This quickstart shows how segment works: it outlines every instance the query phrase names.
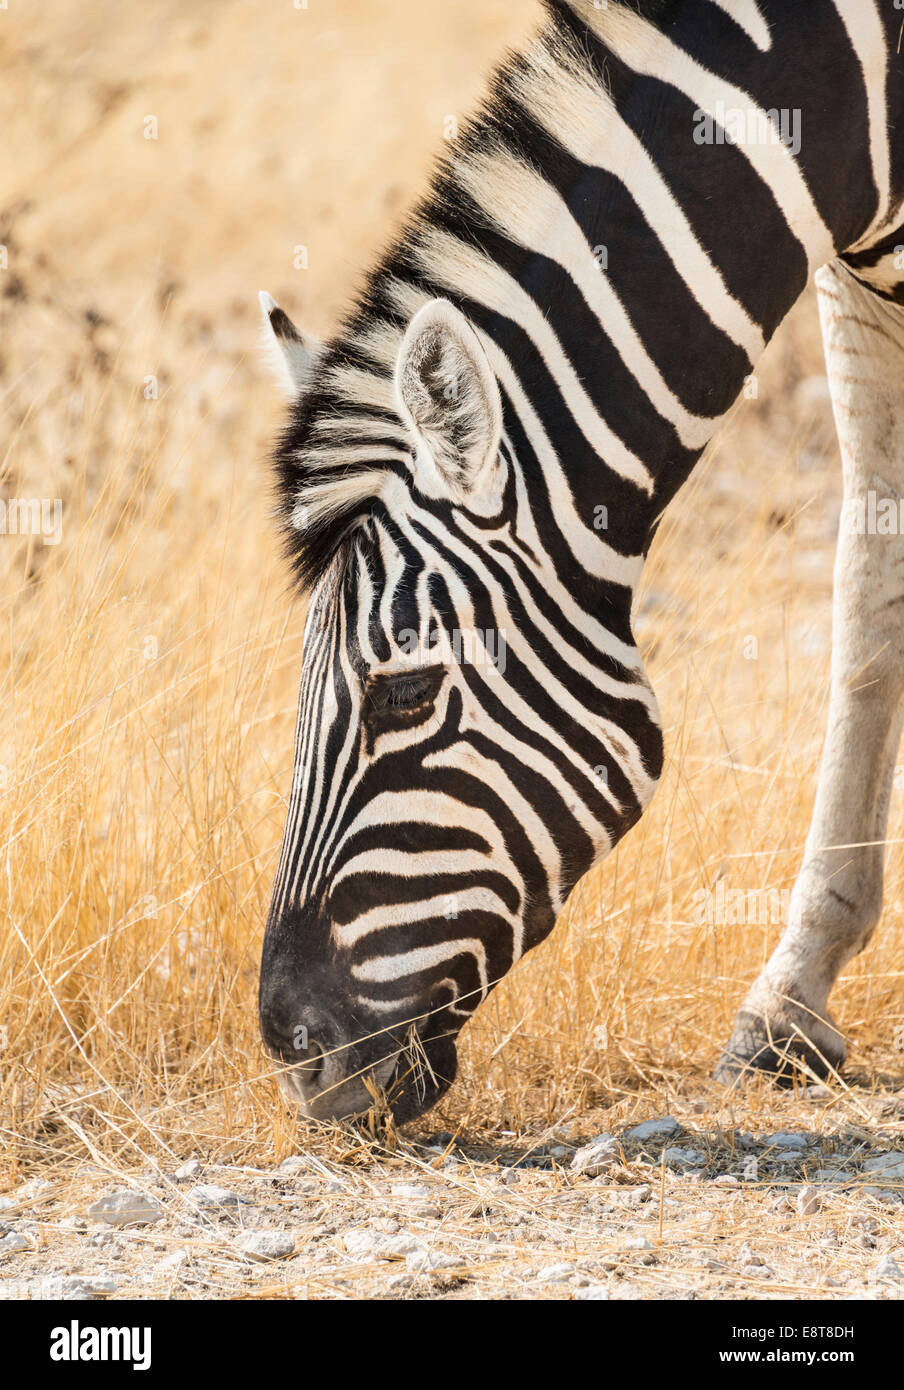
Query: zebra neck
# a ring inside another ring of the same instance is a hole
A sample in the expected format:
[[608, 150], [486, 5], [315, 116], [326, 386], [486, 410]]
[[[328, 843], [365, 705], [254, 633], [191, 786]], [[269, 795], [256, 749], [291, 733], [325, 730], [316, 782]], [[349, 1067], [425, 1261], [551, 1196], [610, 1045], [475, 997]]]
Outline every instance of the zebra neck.
[[[532, 45], [502, 68], [486, 108], [460, 138], [392, 266], [393, 278], [417, 277], [421, 291], [454, 297], [490, 340], [515, 450], [529, 484], [556, 498], [555, 470], [564, 473], [577, 512], [590, 529], [606, 515], [606, 541], [623, 555], [644, 552], [656, 517], [686, 477], [751, 374], [768, 340], [806, 285], [809, 271], [861, 235], [878, 210], [868, 120], [851, 121], [852, 104], [867, 116], [862, 64], [879, 58], [862, 52], [877, 36], [850, 38], [843, 21], [844, 0], [789, 6], [785, 0], [695, 0], [646, 6], [651, 18], [618, 4], [575, 3], [552, 3], [549, 23]], [[833, 62], [833, 101], [826, 103], [825, 77], [807, 71], [806, 55], [818, 49]], [[782, 95], [791, 91], [796, 105], [782, 106]]]
[[[806, 285], [810, 271], [839, 251], [868, 244], [900, 198], [904, 171], [890, 168], [888, 129], [904, 120], [903, 82], [885, 69], [898, 41], [899, 11], [864, 0], [634, 0], [546, 0], [547, 18], [536, 37], [496, 72], [487, 101], [455, 137], [424, 198], [370, 277], [358, 302], [319, 362], [318, 385], [295, 414], [280, 449], [286, 527], [300, 572], [308, 579], [322, 569], [355, 518], [367, 512], [387, 475], [409, 480], [410, 441], [398, 412], [392, 376], [406, 325], [426, 300], [440, 295], [454, 301], [479, 329], [502, 391], [507, 455], [542, 551], [553, 556], [562, 587], [572, 594], [594, 578], [613, 587], [599, 602], [625, 610], [656, 521], [751, 375], [768, 340]], [[313, 497], [319, 523], [312, 526], [306, 499]]]

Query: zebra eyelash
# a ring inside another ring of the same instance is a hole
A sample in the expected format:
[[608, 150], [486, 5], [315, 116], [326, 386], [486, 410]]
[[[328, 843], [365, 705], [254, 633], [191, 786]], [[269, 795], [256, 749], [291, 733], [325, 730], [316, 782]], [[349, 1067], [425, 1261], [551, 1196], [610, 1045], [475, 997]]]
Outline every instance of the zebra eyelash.
[[435, 699], [445, 673], [443, 667], [436, 666], [413, 671], [392, 673], [381, 673], [371, 676], [367, 683], [365, 705], [366, 713], [373, 717], [391, 718], [394, 714], [405, 716], [421, 711]]

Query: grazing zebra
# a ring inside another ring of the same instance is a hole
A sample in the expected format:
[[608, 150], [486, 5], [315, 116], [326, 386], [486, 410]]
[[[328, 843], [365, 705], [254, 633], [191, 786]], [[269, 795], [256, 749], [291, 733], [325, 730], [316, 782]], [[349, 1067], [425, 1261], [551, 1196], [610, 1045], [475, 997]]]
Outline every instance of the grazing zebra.
[[[547, 0], [538, 34], [507, 60], [335, 337], [323, 347], [303, 336], [267, 295], [264, 315], [294, 400], [276, 455], [280, 521], [300, 585], [310, 591], [288, 820], [263, 950], [259, 1014], [264, 1044], [284, 1064], [284, 1087], [314, 1118], [359, 1113], [382, 1087], [399, 1120], [424, 1112], [455, 1078], [457, 1032], [512, 964], [549, 933], [571, 888], [636, 822], [654, 792], [664, 756], [658, 708], [631, 631], [632, 602], [657, 519], [686, 478], [814, 269], [848, 503], [869, 491], [904, 497], [904, 63], [899, 0]], [[836, 571], [831, 707], [815, 813], [785, 936], [742, 1008], [719, 1073], [755, 1066], [784, 1075], [802, 1060], [821, 1074], [843, 1061], [844, 1043], [825, 1010], [838, 969], [867, 942], [881, 907], [883, 833], [904, 703], [904, 540], [842, 525]]]

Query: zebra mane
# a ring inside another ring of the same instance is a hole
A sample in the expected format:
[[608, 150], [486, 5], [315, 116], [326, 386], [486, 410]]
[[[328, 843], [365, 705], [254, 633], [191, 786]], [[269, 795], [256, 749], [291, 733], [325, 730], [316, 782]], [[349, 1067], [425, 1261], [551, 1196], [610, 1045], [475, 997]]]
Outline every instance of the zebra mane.
[[[542, 126], [546, 108], [578, 99], [591, 88], [598, 95], [606, 90], [606, 75], [582, 41], [587, 0], [544, 0], [545, 21], [524, 47], [505, 56], [491, 78], [488, 93], [463, 125], [448, 154], [437, 160], [425, 195], [409, 214], [330, 341], [318, 356], [311, 386], [296, 399], [274, 453], [277, 482], [277, 515], [292, 568], [302, 590], [312, 587], [338, 557], [350, 555], [352, 535], [374, 509], [393, 476], [411, 485], [413, 440], [400, 413], [395, 394], [394, 369], [407, 324], [424, 303], [434, 297], [462, 300], [455, 279], [468, 276], [457, 264], [443, 225], [450, 211], [489, 224], [501, 195], [524, 203], [524, 184], [512, 181], [513, 153], [507, 135], [527, 105]], [[571, 96], [556, 94], [555, 80], [563, 80]], [[529, 170], [529, 150], [520, 149], [521, 168]], [[613, 8], [633, 8], [612, 0]], [[661, 0], [645, 0], [655, 8]]]

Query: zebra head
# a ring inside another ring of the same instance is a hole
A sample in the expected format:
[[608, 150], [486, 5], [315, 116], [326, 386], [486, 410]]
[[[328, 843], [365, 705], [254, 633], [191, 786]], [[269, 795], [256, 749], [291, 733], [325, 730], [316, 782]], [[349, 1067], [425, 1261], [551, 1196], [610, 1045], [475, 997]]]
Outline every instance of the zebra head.
[[653, 789], [662, 752], [656, 710], [630, 631], [630, 583], [594, 578], [574, 536], [570, 545], [554, 520], [555, 505], [521, 423], [499, 381], [492, 340], [448, 300], [422, 298], [406, 319], [380, 320], [321, 351], [307, 342], [267, 296], [264, 311], [296, 392], [292, 415], [276, 454], [281, 518], [301, 583], [309, 590], [292, 791], [262, 958], [259, 1019], [266, 1048], [282, 1067], [283, 1089], [317, 1119], [366, 1111], [381, 1087], [397, 1119], [410, 1119], [430, 1107], [455, 1078], [457, 1034], [479, 1004], [524, 952], [547, 935], [571, 887], [637, 818]]

